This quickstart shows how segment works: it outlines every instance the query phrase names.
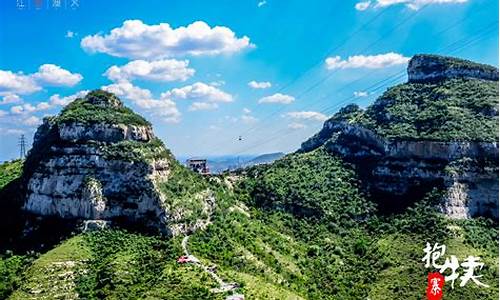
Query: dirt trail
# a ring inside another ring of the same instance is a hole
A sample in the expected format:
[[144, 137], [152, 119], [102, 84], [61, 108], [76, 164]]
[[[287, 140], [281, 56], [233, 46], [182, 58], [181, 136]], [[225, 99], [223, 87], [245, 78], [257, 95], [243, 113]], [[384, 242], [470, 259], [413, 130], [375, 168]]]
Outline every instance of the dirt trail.
[[182, 248], [184, 252], [185, 256], [189, 258], [189, 262], [194, 264], [200, 267], [214, 279], [219, 285], [219, 287], [211, 289], [211, 292], [218, 293], [226, 292], [235, 290], [239, 287], [237, 283], [228, 283], [223, 281], [223, 279], [218, 276], [214, 268], [211, 268], [205, 265], [195, 256], [190, 254], [188, 250], [188, 245], [189, 235], [183, 238], [182, 243]]

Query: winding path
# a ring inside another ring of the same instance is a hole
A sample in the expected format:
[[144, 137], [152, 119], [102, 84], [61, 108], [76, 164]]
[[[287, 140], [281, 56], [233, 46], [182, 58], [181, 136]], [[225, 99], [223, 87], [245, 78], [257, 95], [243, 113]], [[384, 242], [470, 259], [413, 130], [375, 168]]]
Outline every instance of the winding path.
[[[235, 290], [240, 286], [236, 283], [228, 283], [223, 281], [217, 274], [213, 268], [208, 267], [202, 263], [198, 258], [190, 254], [187, 247], [188, 241], [190, 236], [188, 235], [183, 238], [182, 243], [182, 248], [185, 254], [189, 258], [189, 262], [194, 264], [200, 267], [207, 273], [219, 284], [219, 288], [211, 288], [211, 292], [217, 293], [221, 293]], [[239, 298], [230, 298], [231, 296], [228, 297], [228, 299], [244, 299], [242, 295], [232, 295], [241, 297]]]

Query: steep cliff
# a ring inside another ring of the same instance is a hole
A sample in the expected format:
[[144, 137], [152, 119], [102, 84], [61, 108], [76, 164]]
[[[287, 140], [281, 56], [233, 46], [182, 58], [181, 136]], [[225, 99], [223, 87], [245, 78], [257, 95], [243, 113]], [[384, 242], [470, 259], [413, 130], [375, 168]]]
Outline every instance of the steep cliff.
[[[174, 200], [182, 195], [168, 192], [168, 181], [176, 181], [180, 173], [174, 170], [181, 168], [160, 140], [153, 133], [150, 123], [124, 106], [120, 100], [112, 94], [101, 91], [93, 91], [83, 99], [78, 99], [71, 103], [56, 117], [46, 118], [35, 134], [33, 148], [26, 159], [23, 175], [26, 198], [23, 210], [36, 215], [53, 216], [70, 219], [99, 220], [123, 222], [151, 228], [157, 228], [168, 234], [175, 234], [190, 228], [190, 224], [198, 222], [195, 215], [187, 225], [181, 216], [192, 213]], [[191, 200], [196, 202], [192, 209], [202, 211], [207, 215], [213, 202], [212, 195], [201, 187], [190, 195]]]
[[305, 153], [323, 145], [329, 152], [355, 164], [367, 190], [379, 202], [381, 210], [394, 211], [405, 207], [434, 188], [444, 189], [445, 196], [440, 208], [451, 217], [464, 218], [479, 215], [498, 218], [498, 74], [496, 68], [453, 58], [430, 55], [418, 55], [411, 59], [408, 68], [409, 82], [390, 88], [364, 111], [355, 105], [350, 105], [342, 109], [325, 123], [321, 131], [302, 144], [300, 151]]

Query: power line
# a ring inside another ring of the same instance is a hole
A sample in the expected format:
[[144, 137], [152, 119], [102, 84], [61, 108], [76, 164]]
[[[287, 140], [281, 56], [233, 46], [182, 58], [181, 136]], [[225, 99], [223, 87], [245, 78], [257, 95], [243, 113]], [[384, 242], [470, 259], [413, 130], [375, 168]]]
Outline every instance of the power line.
[[[416, 16], [429, 6], [429, 4], [425, 4], [422, 8], [400, 22], [394, 27], [381, 36], [380, 38], [366, 47], [365, 47], [358, 53], [362, 53], [370, 49], [375, 45], [385, 39], [388, 35], [392, 33], [403, 25], [410, 20]], [[334, 75], [338, 70], [338, 69], [331, 72], [327, 75], [323, 77], [297, 96], [296, 98], [299, 99], [301, 98], [311, 91], [316, 88]], [[263, 119], [269, 119], [275, 116], [282, 111], [286, 109], [286, 107], [282, 107], [277, 110], [273, 112]], [[254, 130], [260, 126], [256, 125], [244, 131], [241, 135], [245, 135], [245, 134]], [[374, 18], [377, 18], [380, 14]], [[369, 74], [365, 75], [368, 76]]]
[[[498, 24], [498, 20], [489, 24], [479, 31], [481, 33], [472, 39], [468, 41], [461, 46], [454, 49], [451, 53], [459, 51], [469, 46], [482, 40], [487, 37], [491, 30], [496, 30], [495, 25]], [[286, 134], [282, 135], [281, 133], [286, 131], [286, 129], [282, 129], [265, 141], [259, 142], [236, 153], [239, 154], [238, 155], [252, 149], [267, 143], [271, 141], [279, 139], [289, 135], [294, 132], [292, 131]], [[396, 82], [400, 79], [405, 76], [405, 71], [399, 72], [390, 76], [391, 82]], [[354, 98], [351, 96], [338, 103], [333, 106], [328, 107], [320, 112], [328, 111], [338, 107], [344, 103]], [[387, 78], [380, 81], [373, 85], [368, 89], [375, 87], [372, 92], [385, 86], [387, 84], [383, 83], [389, 79]], [[453, 47], [458, 44], [469, 38], [464, 38], [464, 39], [457, 41], [438, 51], [442, 51], [445, 49]]]
[[[281, 92], [287, 87], [291, 86], [295, 81], [305, 74], [309, 72], [318, 65], [322, 63], [326, 57], [331, 54], [331, 52], [335, 51], [344, 46], [346, 42], [350, 40], [354, 35], [358, 33], [367, 26], [372, 23], [378, 18], [385, 13], [386, 10], [383, 10], [380, 12], [367, 22], [356, 30], [341, 43], [337, 46], [333, 48], [330, 52], [323, 56], [313, 67], [308, 69], [308, 70], [292, 80], [291, 82], [277, 91], [275, 93]], [[393, 32], [420, 13], [430, 5], [426, 4], [419, 10], [415, 12], [408, 17], [404, 19], [391, 29], [384, 34], [378, 39], [363, 49], [360, 53], [362, 53], [368, 50], [381, 41]], [[305, 95], [323, 83], [334, 75], [338, 70], [334, 70], [326, 76], [322, 78], [297, 96], [296, 98], [300, 99]], [[286, 109], [286, 107], [282, 107], [262, 119], [263, 120], [267, 120], [275, 116], [282, 111]], [[242, 136], [258, 128], [263, 125], [256, 125], [247, 129], [239, 134]], [[356, 81], [357, 82], [370, 75], [371, 73], [369, 73], [364, 76]], [[355, 82], [352, 82], [348, 85], [355, 83]], [[342, 89], [347, 87], [345, 85]], [[265, 122], [262, 120], [261, 124]], [[211, 150], [216, 147], [212, 147]], [[376, 71], [374, 70], [372, 73]]]

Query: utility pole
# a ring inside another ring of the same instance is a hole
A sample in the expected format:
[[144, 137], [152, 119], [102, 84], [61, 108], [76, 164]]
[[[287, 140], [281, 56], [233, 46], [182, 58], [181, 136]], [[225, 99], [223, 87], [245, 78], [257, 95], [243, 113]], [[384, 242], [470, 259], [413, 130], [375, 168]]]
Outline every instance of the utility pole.
[[20, 158], [23, 159], [25, 158], [26, 154], [25, 146], [26, 146], [25, 138], [24, 134], [22, 134], [19, 140], [18, 146], [19, 144], [20, 148]]

